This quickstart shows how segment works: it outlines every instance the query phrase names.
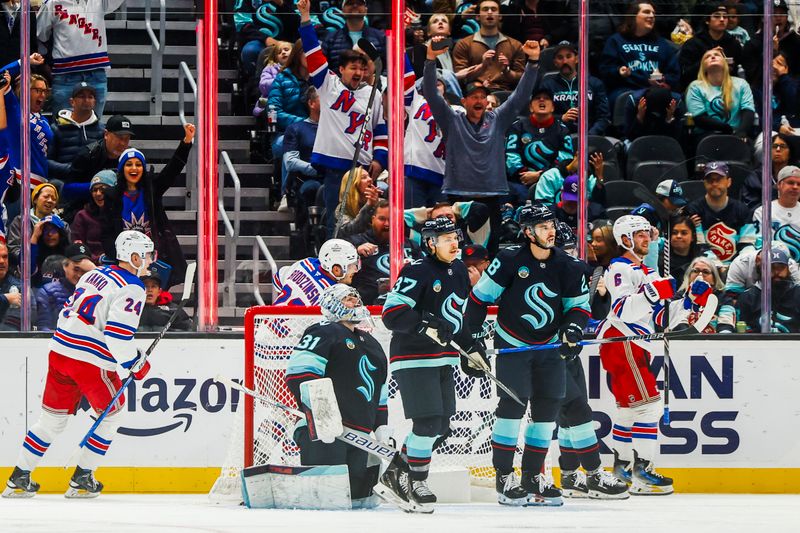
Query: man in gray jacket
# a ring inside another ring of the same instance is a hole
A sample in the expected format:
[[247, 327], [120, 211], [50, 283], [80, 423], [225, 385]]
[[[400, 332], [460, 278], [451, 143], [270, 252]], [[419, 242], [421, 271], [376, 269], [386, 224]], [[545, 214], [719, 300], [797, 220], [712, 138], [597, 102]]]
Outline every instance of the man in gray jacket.
[[508, 193], [505, 165], [505, 134], [529, 100], [537, 79], [540, 48], [536, 41], [527, 41], [522, 48], [528, 60], [524, 73], [516, 88], [502, 105], [491, 111], [486, 112], [488, 91], [480, 82], [469, 83], [460, 102], [466, 113], [454, 111], [436, 89], [436, 57], [448, 49], [434, 50], [433, 45], [438, 39], [434, 37], [428, 47], [423, 78], [423, 91], [437, 124], [441, 129], [446, 140], [446, 164], [442, 191], [451, 202], [477, 200], [487, 205], [490, 213], [491, 236], [489, 243], [490, 254], [496, 251], [500, 224], [500, 202]]

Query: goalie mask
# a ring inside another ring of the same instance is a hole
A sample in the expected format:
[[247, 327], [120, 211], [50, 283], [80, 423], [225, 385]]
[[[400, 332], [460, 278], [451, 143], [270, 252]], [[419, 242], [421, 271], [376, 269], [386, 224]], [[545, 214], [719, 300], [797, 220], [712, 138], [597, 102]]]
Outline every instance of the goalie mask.
[[359, 294], [356, 289], [345, 284], [337, 283], [323, 290], [319, 300], [319, 303], [323, 317], [328, 321], [333, 322], [371, 322], [371, 316], [368, 308], [364, 306]]
[[446, 263], [451, 263], [457, 256], [463, 239], [461, 231], [451, 219], [441, 216], [435, 219], [425, 221], [420, 232], [424, 250], [429, 254], [434, 256], [439, 260]]
[[[636, 215], [625, 215], [620, 217], [614, 222], [613, 229], [613, 233], [615, 240], [620, 247], [632, 253], [635, 257], [641, 261], [638, 253], [634, 250], [635, 246], [634, 235], [640, 231], [646, 231], [650, 236], [652, 228], [649, 222], [644, 217]], [[623, 237], [627, 237], [629, 241], [629, 245], [625, 245], [623, 241]], [[640, 251], [642, 255], [646, 255], [647, 250]]]
[[524, 235], [525, 229], [530, 231], [529, 241], [539, 247], [545, 249], [550, 249], [556, 245], [556, 233], [557, 221], [554, 213], [548, 205], [544, 204], [533, 204], [531, 205], [525, 205], [521, 210], [519, 216], [520, 226]]
[[154, 250], [154, 242], [146, 235], [138, 231], [131, 230], [121, 231], [115, 241], [115, 247], [117, 260], [128, 263], [134, 267], [132, 257], [136, 253], [141, 260], [141, 264], [137, 268], [136, 276], [141, 277], [148, 274], [148, 267], [157, 260], [157, 254]]
[[[360, 259], [356, 249], [350, 242], [340, 239], [330, 239], [323, 243], [320, 249], [318, 257], [322, 268], [333, 276], [337, 281], [341, 281], [348, 277], [348, 274], [360, 271]], [[333, 268], [336, 266], [340, 267], [342, 273], [338, 276], [334, 275]]]

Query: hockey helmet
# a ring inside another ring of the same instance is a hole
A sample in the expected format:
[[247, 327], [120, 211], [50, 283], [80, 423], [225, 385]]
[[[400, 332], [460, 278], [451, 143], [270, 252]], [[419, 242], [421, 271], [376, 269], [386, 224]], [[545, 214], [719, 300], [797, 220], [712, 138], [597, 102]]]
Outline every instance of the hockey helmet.
[[546, 242], [542, 242], [537, 234], [535, 229], [537, 225], [546, 222], [551, 222], [557, 227], [557, 221], [554, 213], [548, 204], [527, 204], [521, 208], [519, 215], [519, 222], [523, 235], [526, 228], [530, 231], [533, 238], [533, 243], [542, 248], [549, 248], [554, 245]]
[[[651, 231], [651, 224], [644, 217], [637, 215], [623, 215], [614, 222], [613, 229], [613, 235], [618, 245], [627, 250], [632, 250], [634, 234], [639, 231]], [[630, 242], [630, 246], [624, 246], [622, 236], [627, 236]]]
[[[369, 310], [364, 306], [358, 291], [354, 288], [346, 284], [338, 283], [325, 288], [320, 295], [319, 303], [323, 317], [330, 322], [359, 322], [371, 320], [371, 316]], [[351, 300], [351, 306], [344, 302], [349, 299]]]
[[146, 234], [133, 230], [125, 230], [118, 235], [115, 241], [116, 256], [118, 260], [132, 264], [131, 260], [134, 253], [138, 255], [143, 260], [136, 273], [137, 277], [146, 276], [149, 265], [157, 260], [157, 256], [153, 242]]
[[349, 265], [356, 265], [356, 271], [360, 269], [360, 259], [356, 249], [350, 242], [340, 239], [329, 239], [321, 245], [318, 257], [322, 268], [333, 276], [333, 267], [338, 266], [342, 269], [342, 274], [335, 279], [340, 280], [346, 277]]
[[428, 239], [434, 239], [433, 245], [439, 236], [451, 233], [455, 233], [461, 243], [462, 238], [461, 231], [452, 220], [444, 216], [439, 216], [437, 218], [425, 221], [420, 231], [422, 243], [427, 251]]
[[555, 245], [564, 250], [572, 249], [576, 247], [577, 243], [577, 239], [575, 234], [567, 222], [559, 221], [556, 226], [556, 236]]

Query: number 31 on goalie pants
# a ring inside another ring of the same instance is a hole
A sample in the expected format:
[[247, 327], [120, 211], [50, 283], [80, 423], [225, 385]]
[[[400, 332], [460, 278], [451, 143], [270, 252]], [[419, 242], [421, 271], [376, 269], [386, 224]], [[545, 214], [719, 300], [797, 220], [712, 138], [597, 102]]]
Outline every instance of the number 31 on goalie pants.
[[346, 429], [339, 438], [341, 440], [349, 443], [360, 449], [379, 456], [387, 461], [391, 461], [397, 452], [397, 450], [392, 447], [384, 445], [374, 440], [359, 434], [351, 430]]

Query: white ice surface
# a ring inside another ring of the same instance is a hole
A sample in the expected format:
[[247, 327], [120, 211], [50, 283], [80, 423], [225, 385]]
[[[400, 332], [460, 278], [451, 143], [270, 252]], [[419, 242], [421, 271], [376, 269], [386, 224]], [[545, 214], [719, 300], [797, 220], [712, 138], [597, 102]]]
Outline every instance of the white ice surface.
[[427, 531], [442, 533], [536, 530], [543, 531], [594, 531], [631, 532], [742, 531], [768, 533], [800, 530], [800, 495], [675, 495], [664, 497], [640, 497], [615, 502], [568, 500], [562, 508], [510, 508], [488, 503], [448, 505], [439, 505], [433, 515], [409, 515], [385, 506], [377, 510], [341, 512], [327, 511], [252, 510], [246, 508], [209, 504], [205, 495], [123, 495], [107, 494], [93, 500], [66, 500], [60, 495], [41, 495], [29, 500], [0, 500], [0, 532], [39, 532], [145, 532], [150, 533], [173, 532], [241, 532], [282, 530], [287, 532], [372, 531]]

